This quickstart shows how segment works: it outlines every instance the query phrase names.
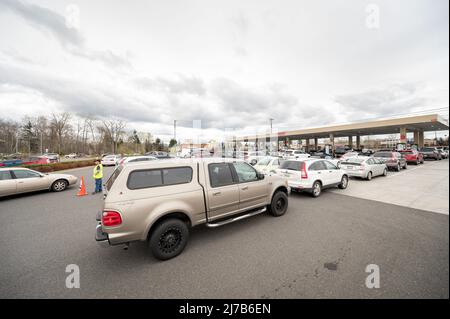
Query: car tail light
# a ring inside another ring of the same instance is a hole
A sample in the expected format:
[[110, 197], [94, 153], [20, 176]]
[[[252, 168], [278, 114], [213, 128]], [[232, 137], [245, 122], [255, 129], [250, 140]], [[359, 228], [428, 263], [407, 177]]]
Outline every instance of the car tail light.
[[301, 165], [301, 178], [303, 179], [307, 179], [308, 177], [307, 171], [306, 169], [306, 165], [307, 164], [303, 163]]
[[121, 216], [118, 212], [112, 211], [104, 211], [102, 215], [102, 222], [104, 226], [116, 226], [121, 224], [122, 222]]

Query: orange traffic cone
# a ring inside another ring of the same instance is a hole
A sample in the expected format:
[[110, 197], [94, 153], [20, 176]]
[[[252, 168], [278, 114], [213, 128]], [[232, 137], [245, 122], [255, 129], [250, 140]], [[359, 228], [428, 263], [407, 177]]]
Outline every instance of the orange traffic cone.
[[82, 176], [81, 179], [79, 189], [79, 193], [78, 191], [77, 196], [84, 196], [89, 194], [87, 193], [84, 181], [84, 176]]

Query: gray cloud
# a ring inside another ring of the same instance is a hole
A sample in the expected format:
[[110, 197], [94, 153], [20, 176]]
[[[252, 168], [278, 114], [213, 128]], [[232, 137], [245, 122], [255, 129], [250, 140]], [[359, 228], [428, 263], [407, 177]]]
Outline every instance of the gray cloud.
[[12, 85], [34, 90], [59, 103], [63, 109], [80, 115], [87, 115], [94, 114], [99, 117], [107, 117], [114, 116], [126, 119], [132, 121], [139, 121], [160, 122], [158, 112], [153, 113], [152, 110], [154, 106], [150, 103], [144, 103], [138, 100], [123, 96], [118, 92], [111, 89], [109, 90], [103, 87], [96, 87], [83, 83], [64, 78], [53, 76], [41, 71], [15, 67], [0, 63], [0, 84]]
[[130, 67], [130, 63], [124, 58], [109, 51], [99, 51], [90, 49], [85, 46], [85, 39], [81, 33], [76, 29], [67, 27], [65, 17], [56, 12], [41, 6], [35, 5], [24, 1], [16, 0], [1, 0], [0, 7], [3, 7], [20, 16], [31, 25], [40, 31], [47, 35], [49, 34], [60, 43], [65, 50], [74, 55], [80, 57], [99, 61], [109, 67], [119, 66], [126, 67]]
[[218, 78], [212, 82], [210, 89], [212, 94], [216, 96], [224, 107], [232, 112], [257, 114], [260, 113], [264, 113], [266, 117], [269, 115], [277, 112], [279, 107], [285, 111], [288, 112], [298, 104], [298, 100], [295, 96], [285, 93], [279, 87], [274, 86], [258, 90], [246, 88], [231, 80], [224, 78]]
[[361, 93], [341, 95], [335, 97], [335, 102], [343, 106], [345, 110], [355, 116], [356, 114], [369, 116], [398, 114], [402, 112], [409, 112], [416, 108], [427, 106], [427, 100], [419, 95], [422, 85], [415, 83], [403, 83], [399, 84], [392, 84], [380, 89], [366, 91]]
[[184, 93], [194, 94], [199, 95], [203, 95], [207, 92], [203, 80], [197, 77], [190, 77], [182, 75], [178, 75], [175, 79], [171, 79], [163, 77], [158, 77], [154, 79], [147, 77], [141, 77], [134, 80], [134, 83], [139, 87], [143, 89], [155, 90], [159, 90], [177, 94]]
[[[192, 127], [192, 120], [201, 120], [203, 128], [225, 129], [229, 128], [240, 129], [260, 127], [267, 129], [270, 117], [274, 118], [278, 128], [308, 127], [322, 125], [327, 125], [340, 119], [351, 120], [365, 116], [377, 116], [398, 113], [403, 110], [410, 111], [413, 107], [423, 106], [424, 100], [417, 95], [421, 85], [407, 83], [393, 85], [386, 88], [354, 94], [336, 96], [336, 102], [341, 105], [342, 110], [330, 109], [326, 106], [301, 103], [297, 97], [291, 94], [281, 85], [271, 85], [263, 87], [246, 87], [227, 78], [217, 78], [209, 82], [197, 77], [179, 75], [172, 77], [139, 78], [113, 86], [103, 83], [99, 86], [91, 83], [56, 76], [47, 72], [43, 68], [26, 65], [19, 67], [0, 62], [0, 85], [5, 84], [35, 90], [60, 103], [63, 109], [81, 115], [95, 115], [101, 118], [114, 116], [132, 122], [172, 126], [173, 119], [177, 119], [179, 127]], [[338, 119], [336, 115], [344, 115]], [[139, 94], [132, 93], [139, 90]]]
[[49, 33], [64, 46], [83, 46], [85, 41], [81, 34], [75, 28], [67, 28], [65, 22], [65, 18], [62, 16], [49, 9], [36, 5], [17, 0], [1, 0], [0, 6], [10, 10], [23, 18], [32, 25], [42, 31]]

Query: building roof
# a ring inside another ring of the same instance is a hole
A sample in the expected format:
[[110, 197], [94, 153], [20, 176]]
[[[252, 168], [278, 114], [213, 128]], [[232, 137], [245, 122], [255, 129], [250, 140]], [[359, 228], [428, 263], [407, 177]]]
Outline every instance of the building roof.
[[[391, 134], [400, 133], [400, 127], [405, 127], [408, 132], [412, 132], [417, 130], [422, 131], [430, 131], [449, 130], [448, 122], [437, 114], [431, 114], [429, 115], [423, 115], [408, 117], [386, 119], [361, 122], [354, 123], [320, 127], [285, 131], [281, 131], [277, 133], [272, 134], [280, 139], [284, 139], [288, 137], [292, 139], [323, 138], [329, 138], [331, 133], [336, 137], [374, 135]], [[247, 140], [255, 140], [255, 135], [251, 136], [244, 136], [236, 138], [238, 141]], [[257, 136], [258, 139], [270, 138], [270, 134], [262, 134]]]

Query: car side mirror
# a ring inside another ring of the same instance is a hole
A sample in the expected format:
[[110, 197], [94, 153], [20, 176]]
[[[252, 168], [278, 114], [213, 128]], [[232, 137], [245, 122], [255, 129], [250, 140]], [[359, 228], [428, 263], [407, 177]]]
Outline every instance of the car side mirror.
[[265, 175], [261, 173], [257, 172], [257, 176], [258, 180], [263, 180], [265, 177]]

